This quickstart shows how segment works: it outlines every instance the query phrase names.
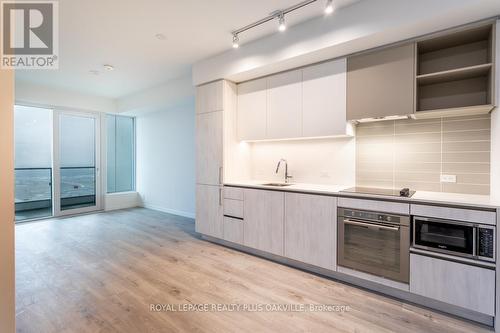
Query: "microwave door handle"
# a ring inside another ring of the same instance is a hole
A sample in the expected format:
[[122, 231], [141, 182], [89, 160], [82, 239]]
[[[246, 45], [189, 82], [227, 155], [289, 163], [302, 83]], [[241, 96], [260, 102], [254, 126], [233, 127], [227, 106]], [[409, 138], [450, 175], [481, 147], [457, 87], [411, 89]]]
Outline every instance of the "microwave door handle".
[[343, 223], [347, 224], [368, 228], [376, 228], [380, 230], [399, 231], [401, 227], [397, 226], [393, 227], [374, 223], [369, 223], [365, 222], [355, 221], [349, 219], [345, 219]]

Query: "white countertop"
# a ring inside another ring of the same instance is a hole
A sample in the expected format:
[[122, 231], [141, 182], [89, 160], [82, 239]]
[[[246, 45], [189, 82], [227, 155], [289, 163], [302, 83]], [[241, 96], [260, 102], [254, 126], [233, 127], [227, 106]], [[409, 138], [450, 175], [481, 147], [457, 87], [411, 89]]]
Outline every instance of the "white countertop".
[[328, 185], [300, 183], [293, 183], [289, 186], [279, 187], [261, 185], [273, 181], [256, 181], [246, 180], [244, 181], [235, 181], [227, 182], [223, 185], [230, 186], [242, 187], [271, 190], [276, 190], [288, 192], [299, 192], [315, 194], [319, 194], [343, 196], [366, 198], [370, 198], [385, 199], [395, 201], [400, 201], [412, 203], [427, 203], [448, 205], [469, 206], [479, 208], [483, 208], [496, 209], [500, 207], [500, 200], [493, 200], [490, 196], [486, 195], [463, 194], [422, 191], [417, 191], [411, 198], [401, 197], [397, 197], [352, 193], [340, 192], [350, 187], [343, 185]]

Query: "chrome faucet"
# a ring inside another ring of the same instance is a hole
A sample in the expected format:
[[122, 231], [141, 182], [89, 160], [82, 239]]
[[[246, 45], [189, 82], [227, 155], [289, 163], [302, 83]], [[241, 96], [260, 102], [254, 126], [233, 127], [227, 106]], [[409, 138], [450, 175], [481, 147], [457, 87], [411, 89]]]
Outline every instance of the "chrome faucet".
[[285, 164], [285, 172], [284, 176], [285, 180], [285, 183], [288, 183], [288, 180], [293, 177], [288, 174], [288, 165], [287, 160], [282, 158], [278, 163], [276, 169], [276, 175], [279, 171], [279, 169], [282, 162], [286, 163]]

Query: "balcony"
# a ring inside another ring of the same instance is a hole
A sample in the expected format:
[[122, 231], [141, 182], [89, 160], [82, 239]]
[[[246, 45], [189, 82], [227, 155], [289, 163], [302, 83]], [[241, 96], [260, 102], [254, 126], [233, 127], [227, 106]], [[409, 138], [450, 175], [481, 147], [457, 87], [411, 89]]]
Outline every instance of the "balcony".
[[[53, 215], [53, 175], [52, 168], [15, 168], [15, 207], [16, 221], [49, 217]], [[95, 184], [95, 167], [60, 167], [61, 189], [61, 194], [60, 203], [61, 211], [78, 208], [92, 206], [96, 205]]]

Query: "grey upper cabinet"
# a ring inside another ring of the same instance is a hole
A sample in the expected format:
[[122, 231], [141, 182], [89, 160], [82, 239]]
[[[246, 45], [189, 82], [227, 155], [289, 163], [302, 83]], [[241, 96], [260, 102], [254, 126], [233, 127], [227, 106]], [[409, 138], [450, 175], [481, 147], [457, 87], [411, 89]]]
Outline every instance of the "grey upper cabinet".
[[414, 113], [415, 97], [415, 43], [394, 47], [359, 55], [348, 58], [347, 87], [347, 119], [351, 120], [399, 115], [408, 115]]
[[289, 258], [320, 267], [332, 270], [336, 270], [336, 204], [337, 198], [329, 196], [324, 196], [294, 193], [285, 193], [285, 256]]
[[244, 189], [244, 227], [243, 231], [244, 241], [244, 245], [253, 248], [278, 255], [283, 255], [284, 209], [284, 192], [249, 189]]

